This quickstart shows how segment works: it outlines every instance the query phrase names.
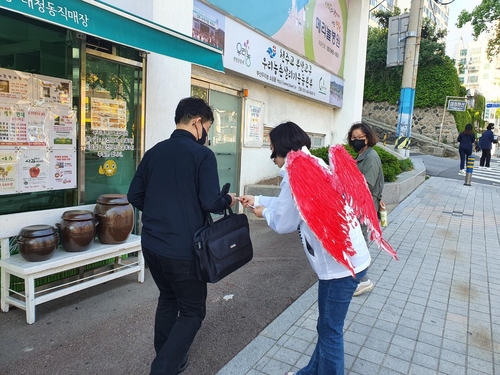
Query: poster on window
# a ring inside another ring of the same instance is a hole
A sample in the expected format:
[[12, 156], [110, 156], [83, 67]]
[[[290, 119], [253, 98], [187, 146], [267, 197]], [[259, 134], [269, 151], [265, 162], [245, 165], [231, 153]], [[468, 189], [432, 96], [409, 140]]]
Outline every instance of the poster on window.
[[0, 104], [0, 146], [28, 146], [27, 125], [27, 120], [26, 109], [20, 106], [8, 104]]
[[32, 92], [32, 75], [27, 73], [6, 69], [0, 68], [0, 103], [25, 104], [30, 103]]
[[69, 80], [46, 76], [38, 75], [33, 75], [34, 99], [34, 103], [38, 106], [61, 106], [71, 108], [72, 104], [72, 82]]
[[13, 151], [0, 151], [0, 195], [13, 194], [18, 192], [18, 155], [16, 151], [12, 150]]
[[40, 107], [31, 107], [26, 111], [27, 117], [27, 135], [28, 145], [31, 147], [47, 147], [49, 143], [49, 137], [50, 129], [52, 124], [48, 109]]
[[76, 188], [76, 150], [51, 150], [50, 155], [50, 164], [49, 168], [50, 178], [50, 184], [52, 189], [65, 189]]
[[51, 130], [50, 143], [51, 147], [59, 149], [68, 148], [72, 149], [76, 147], [76, 112], [70, 109], [60, 108], [53, 108], [51, 111], [50, 116], [52, 124]]
[[126, 102], [121, 100], [116, 100], [96, 98], [91, 98], [91, 130], [118, 131], [127, 132], [126, 124], [127, 126], [126, 111]]
[[251, 99], [247, 99], [246, 104], [246, 111], [244, 137], [244, 147], [261, 147], [263, 143], [263, 135], [264, 113], [264, 103]]
[[19, 180], [21, 192], [31, 192], [48, 190], [49, 186], [49, 153], [46, 149], [40, 150], [31, 150], [27, 149], [25, 150], [21, 150], [20, 155], [20, 178]]

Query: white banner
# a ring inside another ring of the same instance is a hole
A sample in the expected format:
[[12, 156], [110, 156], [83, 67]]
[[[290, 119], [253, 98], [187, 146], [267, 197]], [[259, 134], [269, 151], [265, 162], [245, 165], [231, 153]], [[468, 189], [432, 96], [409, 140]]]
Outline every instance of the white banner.
[[264, 103], [250, 99], [246, 99], [246, 109], [245, 111], [246, 115], [244, 131], [244, 138], [243, 142], [245, 147], [261, 147], [263, 143], [263, 134], [264, 112], [265, 107]]
[[[274, 86], [314, 99], [322, 102], [336, 105], [340, 102], [338, 96], [339, 91], [335, 89], [337, 98], [333, 104], [330, 99], [331, 93], [332, 74], [294, 53], [278, 45], [272, 41], [226, 17], [226, 33], [224, 57], [224, 67], [229, 69]], [[343, 87], [342, 78], [335, 77], [335, 82], [341, 82]]]

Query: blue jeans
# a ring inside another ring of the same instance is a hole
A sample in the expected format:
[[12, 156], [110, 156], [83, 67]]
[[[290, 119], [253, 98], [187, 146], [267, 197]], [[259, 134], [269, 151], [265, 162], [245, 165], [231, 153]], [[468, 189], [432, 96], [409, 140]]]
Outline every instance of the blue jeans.
[[154, 344], [156, 356], [151, 365], [151, 374], [174, 375], [183, 364], [189, 349], [205, 317], [206, 313], [207, 284], [197, 279], [194, 260], [180, 260], [163, 257], [143, 247], [143, 254], [151, 274], [160, 292], [155, 318], [154, 337]]
[[357, 274], [355, 279], [351, 276], [339, 279], [323, 280], [319, 280], [318, 297], [318, 303], [319, 315], [317, 324], [318, 342], [308, 365], [296, 373], [296, 375], [344, 375], [344, 350], [343, 331], [345, 318], [354, 292], [362, 278], [366, 275], [367, 271], [366, 269]]

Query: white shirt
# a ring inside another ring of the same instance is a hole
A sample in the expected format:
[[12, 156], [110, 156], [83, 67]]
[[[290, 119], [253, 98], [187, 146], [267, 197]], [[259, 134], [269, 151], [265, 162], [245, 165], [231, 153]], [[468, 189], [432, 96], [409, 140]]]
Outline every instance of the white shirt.
[[[278, 197], [259, 196], [255, 197], [254, 206], [264, 206], [263, 215], [269, 226], [276, 232], [280, 234], [295, 232], [300, 225], [301, 240], [307, 257], [313, 269], [321, 280], [326, 280], [346, 277], [351, 275], [350, 271], [343, 265], [339, 263], [323, 248], [318, 240], [307, 224], [301, 217], [293, 199], [291, 192], [287, 170], [287, 164], [285, 159], [285, 164], [280, 170], [279, 174], [283, 179], [280, 185], [281, 191]], [[354, 219], [350, 226], [349, 236], [356, 254], [350, 258], [356, 273], [360, 272], [367, 268], [371, 261], [371, 257], [365, 241], [358, 221]], [[314, 255], [310, 253], [306, 245], [306, 240], [313, 250]], [[322, 159], [317, 158], [319, 162], [323, 167], [328, 168]], [[309, 154], [309, 150], [305, 147], [301, 150]], [[346, 207], [348, 211], [352, 209], [350, 207]], [[331, 214], [333, 219], [334, 213]]]

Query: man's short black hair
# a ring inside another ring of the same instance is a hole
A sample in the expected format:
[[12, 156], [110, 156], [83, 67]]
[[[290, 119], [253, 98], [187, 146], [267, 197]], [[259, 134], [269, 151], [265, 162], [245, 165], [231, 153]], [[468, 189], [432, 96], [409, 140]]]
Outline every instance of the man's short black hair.
[[487, 130], [491, 130], [494, 129], [494, 125], [496, 124], [493, 123], [489, 123], [487, 127]]
[[182, 123], [184, 124], [197, 117], [201, 117], [203, 122], [209, 121], [213, 122], [214, 118], [212, 110], [208, 104], [202, 99], [193, 97], [189, 97], [181, 100], [178, 105], [175, 112], [175, 116], [174, 120], [176, 125]]
[[290, 150], [296, 151], [299, 150], [305, 145], [309, 150], [311, 146], [311, 139], [298, 125], [292, 122], [286, 122], [277, 126], [269, 132], [269, 137], [274, 149], [271, 158], [278, 156], [285, 158]]

